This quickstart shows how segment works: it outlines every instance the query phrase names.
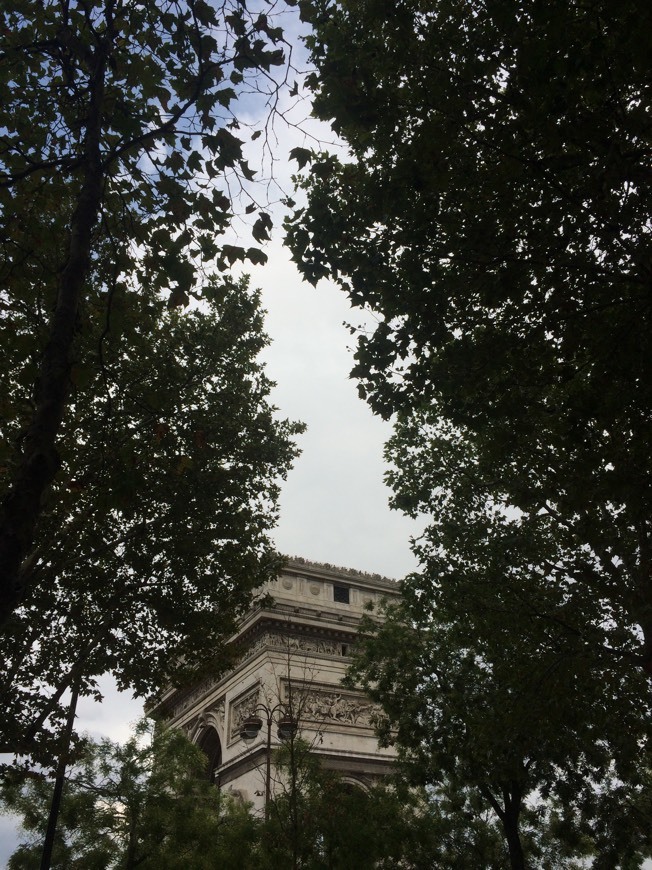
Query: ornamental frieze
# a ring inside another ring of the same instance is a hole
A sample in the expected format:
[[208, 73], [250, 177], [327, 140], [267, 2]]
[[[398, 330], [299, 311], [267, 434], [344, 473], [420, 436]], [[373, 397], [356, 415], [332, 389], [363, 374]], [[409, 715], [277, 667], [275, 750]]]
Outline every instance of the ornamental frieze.
[[362, 697], [333, 690], [309, 688], [301, 696], [301, 718], [314, 722], [331, 723], [369, 728], [373, 728], [375, 718], [380, 711], [379, 707]]
[[200, 698], [209, 692], [211, 688], [219, 682], [219, 678], [207, 678], [189, 693], [177, 704], [172, 708], [171, 715], [173, 719], [180, 715], [191, 706]]
[[307, 637], [299, 635], [286, 635], [278, 633], [265, 633], [259, 637], [248, 646], [243, 658], [249, 658], [262, 649], [269, 648], [292, 652], [302, 652], [342, 657], [349, 654], [343, 650], [348, 647], [335, 641]]

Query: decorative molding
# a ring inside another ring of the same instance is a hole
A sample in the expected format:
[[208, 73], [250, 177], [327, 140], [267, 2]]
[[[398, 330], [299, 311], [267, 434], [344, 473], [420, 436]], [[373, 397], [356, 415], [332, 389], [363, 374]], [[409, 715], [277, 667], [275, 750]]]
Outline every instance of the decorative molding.
[[221, 738], [224, 732], [225, 712], [225, 697], [223, 696], [205, 709], [204, 715], [208, 724], [214, 726]]
[[212, 703], [189, 721], [180, 726], [181, 729], [192, 742], [196, 742], [208, 727], [213, 727], [222, 741], [224, 733], [225, 707], [225, 697], [223, 696]]
[[178, 726], [185, 735], [189, 740], [193, 741], [193, 736], [195, 732], [197, 723], [198, 721], [198, 717], [196, 717], [187, 722], [182, 724]]
[[398, 590], [399, 584], [397, 580], [383, 576], [377, 573], [371, 573], [345, 567], [341, 567], [328, 563], [321, 563], [311, 561], [299, 556], [289, 556], [284, 568], [288, 570], [303, 568], [311, 569], [317, 571], [325, 571], [331, 574], [341, 575], [368, 581], [379, 582], [390, 587]]
[[195, 703], [197, 700], [207, 694], [221, 679], [212, 677], [206, 679], [187, 694], [175, 705], [171, 709], [171, 718], [176, 718]]

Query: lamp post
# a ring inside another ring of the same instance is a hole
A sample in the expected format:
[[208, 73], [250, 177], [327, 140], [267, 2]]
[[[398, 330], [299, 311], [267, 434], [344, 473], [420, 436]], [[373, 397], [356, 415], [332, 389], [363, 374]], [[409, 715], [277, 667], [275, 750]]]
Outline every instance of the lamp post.
[[266, 760], [265, 805], [265, 820], [269, 819], [269, 806], [271, 794], [271, 733], [275, 713], [283, 713], [278, 721], [278, 737], [284, 742], [293, 738], [296, 733], [298, 725], [296, 720], [288, 714], [285, 706], [279, 703], [271, 707], [264, 704], [258, 704], [250, 716], [241, 723], [240, 736], [245, 742], [249, 743], [257, 737], [263, 725], [263, 720], [257, 713], [264, 714], [267, 727]]

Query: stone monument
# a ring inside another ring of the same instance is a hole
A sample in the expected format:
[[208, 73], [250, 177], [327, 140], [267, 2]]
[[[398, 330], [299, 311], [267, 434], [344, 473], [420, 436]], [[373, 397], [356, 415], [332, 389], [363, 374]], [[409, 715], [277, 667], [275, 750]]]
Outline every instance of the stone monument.
[[[373, 729], [375, 706], [363, 693], [341, 686], [363, 613], [382, 599], [398, 597], [397, 583], [382, 577], [296, 559], [289, 560], [279, 576], [260, 590], [256, 604], [242, 621], [232, 642], [239, 653], [236, 666], [226, 674], [185, 689], [169, 689], [150, 709], [150, 714], [164, 719], [171, 726], [182, 728], [206, 753], [208, 775], [222, 788], [263, 811], [267, 787], [273, 793], [276, 780], [272, 765], [270, 778], [268, 762], [279, 743], [278, 723], [289, 714], [302, 738], [324, 767], [338, 772], [346, 783], [364, 788], [390, 772], [395, 756], [393, 749], [379, 747]], [[254, 721], [254, 738], [246, 740], [242, 737], [243, 724]]]

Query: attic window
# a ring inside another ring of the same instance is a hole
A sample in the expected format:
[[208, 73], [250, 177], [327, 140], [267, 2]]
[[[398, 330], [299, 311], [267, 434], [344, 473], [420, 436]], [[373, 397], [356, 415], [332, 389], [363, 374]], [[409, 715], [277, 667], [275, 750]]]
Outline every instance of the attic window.
[[334, 585], [334, 602], [348, 604], [350, 603], [349, 596], [349, 587], [344, 586]]

